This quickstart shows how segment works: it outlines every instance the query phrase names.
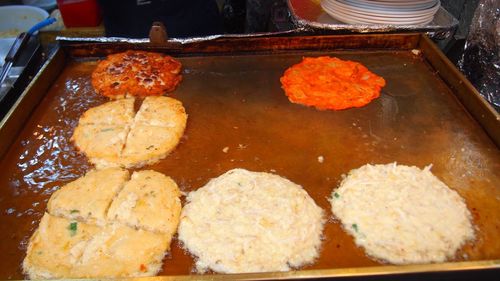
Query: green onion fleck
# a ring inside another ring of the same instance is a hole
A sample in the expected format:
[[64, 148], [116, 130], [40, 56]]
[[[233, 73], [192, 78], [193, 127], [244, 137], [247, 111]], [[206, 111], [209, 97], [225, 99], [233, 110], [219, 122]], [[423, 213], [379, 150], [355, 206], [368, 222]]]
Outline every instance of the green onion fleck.
[[79, 213], [79, 210], [74, 209], [69, 212], [72, 214]]
[[356, 224], [352, 224], [352, 228], [357, 232], [358, 232], [358, 225]]
[[115, 129], [113, 128], [104, 128], [106, 129], [102, 129], [101, 132], [105, 132], [112, 131]]
[[70, 234], [72, 236], [76, 235], [77, 227], [77, 222], [71, 222], [69, 225], [68, 230], [69, 228]]
[[334, 196], [335, 198], [339, 198], [341, 196], [336, 192], [334, 192]]

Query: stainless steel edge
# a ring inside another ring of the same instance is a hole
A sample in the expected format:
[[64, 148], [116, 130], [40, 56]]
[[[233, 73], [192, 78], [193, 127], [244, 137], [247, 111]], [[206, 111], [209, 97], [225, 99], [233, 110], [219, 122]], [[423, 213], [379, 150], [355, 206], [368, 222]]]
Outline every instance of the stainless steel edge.
[[111, 278], [89, 279], [75, 279], [78, 280], [96, 280], [107, 281], [116, 280], [139, 281], [163, 281], [208, 280], [288, 280], [310, 279], [312, 278], [321, 279], [330, 279], [352, 277], [384, 276], [388, 275], [405, 274], [434, 273], [453, 272], [458, 273], [466, 271], [473, 271], [485, 269], [500, 269], [500, 260], [491, 260], [487, 261], [474, 261], [447, 263], [428, 264], [406, 265], [394, 265], [367, 267], [346, 268], [315, 270], [305, 270], [282, 272], [235, 274], [215, 274], [200, 275], [196, 274], [190, 275], [168, 276], [141, 277], [131, 278]]
[[500, 115], [480, 94], [471, 83], [458, 69], [427, 36], [423, 36], [420, 45], [425, 56], [431, 65], [451, 88], [456, 96], [467, 110], [485, 130], [499, 148], [500, 148]]

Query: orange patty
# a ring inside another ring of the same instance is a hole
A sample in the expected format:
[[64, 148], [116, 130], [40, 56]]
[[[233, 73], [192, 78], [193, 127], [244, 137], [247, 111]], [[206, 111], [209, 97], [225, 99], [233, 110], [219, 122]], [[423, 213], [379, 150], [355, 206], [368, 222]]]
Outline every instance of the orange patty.
[[181, 63], [169, 56], [159, 53], [140, 51], [126, 51], [126, 52], [109, 55], [106, 59], [100, 62], [92, 74], [92, 85], [98, 93], [111, 98], [121, 98], [127, 96], [157, 96], [174, 90], [183, 77], [180, 75]]
[[361, 107], [367, 104], [375, 98], [379, 97], [381, 88], [385, 85], [385, 80], [381, 77], [369, 71], [366, 67], [359, 63], [351, 61], [346, 61], [333, 57], [324, 56], [315, 58], [306, 57], [299, 63], [288, 68], [280, 79], [283, 89], [291, 102], [315, 107], [319, 109], [332, 109], [337, 110], [355, 107]]

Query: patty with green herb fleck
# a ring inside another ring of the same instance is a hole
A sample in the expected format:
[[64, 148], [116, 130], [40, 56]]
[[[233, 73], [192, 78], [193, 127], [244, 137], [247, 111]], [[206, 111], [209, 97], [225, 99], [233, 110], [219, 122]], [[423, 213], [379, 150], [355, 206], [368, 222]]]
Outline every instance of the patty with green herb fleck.
[[47, 206], [48, 212], [51, 214], [69, 219], [77, 220], [100, 225], [104, 225], [107, 220], [107, 212], [111, 202], [131, 176], [128, 171], [118, 168], [108, 168], [100, 170], [93, 170], [74, 181], [67, 184], [52, 194]]
[[457, 251], [466, 243], [473, 240], [475, 236], [471, 215], [464, 201], [456, 191], [452, 190], [431, 173], [430, 166], [422, 169], [392, 163], [384, 165], [366, 165], [351, 171], [337, 189], [333, 191], [330, 199], [333, 215], [338, 218], [347, 232], [354, 237], [355, 243], [364, 249], [370, 257], [396, 264], [401, 264], [441, 262], [454, 258]]
[[253, 172], [242, 169], [233, 169], [218, 177], [211, 180], [204, 186], [190, 193], [187, 198], [187, 202], [182, 211], [178, 237], [189, 252], [196, 256], [196, 269], [202, 272], [209, 269], [217, 272], [228, 273], [266, 272], [273, 271], [288, 271], [313, 262], [319, 256], [324, 220], [324, 212], [301, 186], [277, 175], [261, 172]]
[[106, 278], [152, 276], [160, 270], [165, 253], [169, 250], [171, 240], [177, 229], [181, 209], [180, 192], [175, 182], [170, 178], [160, 173], [149, 170], [134, 172], [130, 178], [129, 171], [117, 168], [90, 171], [84, 176], [62, 187], [51, 196], [48, 205], [48, 209], [30, 240], [26, 257], [23, 263], [23, 271], [32, 279], [93, 278]]
[[172, 98], [160, 96], [161, 97], [148, 97], [144, 99], [138, 112], [134, 113], [134, 99], [125, 99], [113, 101], [94, 107], [88, 110], [80, 117], [78, 125], [75, 129], [71, 139], [78, 150], [84, 153], [97, 168], [116, 167], [124, 167], [128, 168], [139, 167], [154, 163], [166, 157], [178, 144], [186, 126], [187, 115], [181, 102]]

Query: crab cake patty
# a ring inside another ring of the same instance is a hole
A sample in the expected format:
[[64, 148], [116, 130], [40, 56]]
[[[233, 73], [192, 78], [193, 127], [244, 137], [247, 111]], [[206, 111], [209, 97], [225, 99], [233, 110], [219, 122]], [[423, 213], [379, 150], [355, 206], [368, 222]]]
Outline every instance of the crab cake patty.
[[99, 227], [78, 222], [64, 218], [56, 217], [49, 214], [45, 213], [41, 220], [38, 228], [30, 239], [26, 256], [23, 262], [23, 271], [28, 275], [30, 279], [56, 279], [71, 277], [73, 268], [86, 244], [99, 232]]
[[136, 229], [120, 224], [112, 223], [99, 230], [85, 246], [80, 257], [71, 272], [72, 277], [79, 278], [105, 278], [128, 277], [155, 276], [161, 268], [163, 259], [171, 241], [171, 236], [147, 231], [142, 229]]
[[88, 110], [82, 115], [71, 139], [77, 148], [87, 156], [90, 162], [99, 168], [112, 167], [123, 167], [130, 168], [153, 164], [166, 157], [178, 144], [186, 127], [187, 115], [180, 101], [167, 97], [146, 97], [136, 115], [133, 110], [134, 99], [125, 99], [112, 101]]
[[[49, 200], [48, 209], [30, 240], [26, 257], [23, 263], [23, 270], [31, 279], [96, 278], [109, 278], [143, 276], [153, 276], [161, 269], [163, 257], [170, 248], [170, 243], [178, 225], [181, 210], [180, 193], [175, 182], [163, 174], [153, 171], [134, 172], [130, 181], [128, 171], [116, 168], [90, 171], [84, 176], [62, 187]], [[132, 195], [138, 198], [127, 208], [127, 201]]]
[[181, 63], [173, 58], [167, 55], [159, 53], [140, 51], [127, 51], [125, 52], [110, 55], [105, 59], [99, 62], [92, 74], [92, 85], [97, 92], [112, 99], [134, 96], [158, 96], [174, 90], [183, 78], [180, 73], [181, 69]]
[[[130, 181], [127, 182], [124, 187], [116, 197], [110, 207], [108, 213], [109, 220], [115, 220], [132, 227], [139, 227], [153, 232], [166, 233], [172, 236], [176, 232], [181, 211], [180, 191], [176, 183], [169, 177], [155, 171], [148, 170], [142, 171], [134, 172]], [[151, 212], [152, 208], [156, 212]]]
[[457, 192], [449, 188], [430, 172], [430, 166], [422, 170], [416, 167], [392, 164], [382, 165], [366, 165], [350, 171], [347, 177], [343, 180], [338, 189], [334, 190], [330, 200], [333, 214], [340, 220], [345, 230], [354, 237], [355, 243], [364, 249], [369, 256], [396, 264], [442, 262], [453, 257], [458, 249], [468, 241], [474, 239], [475, 235], [471, 215], [464, 201]]
[[210, 181], [203, 187], [188, 194], [187, 203], [183, 209], [177, 235], [188, 251], [197, 257], [196, 266], [199, 271], [210, 269], [217, 272], [229, 273], [286, 271], [313, 262], [319, 252], [324, 221], [323, 212], [302, 187], [286, 179], [273, 174], [253, 172], [242, 169], [234, 169]]
[[79, 122], [80, 125], [96, 124], [107, 125], [128, 125], [133, 121], [135, 113], [134, 112], [134, 108], [135, 98], [128, 98], [106, 103], [92, 108], [88, 110], [80, 117]]
[[106, 224], [108, 209], [113, 199], [123, 187], [125, 183], [130, 178], [129, 171], [116, 168], [109, 168], [100, 170], [93, 170], [89, 172], [84, 176], [74, 181], [67, 184], [52, 194], [47, 206], [47, 210], [51, 214], [69, 219], [77, 219], [89, 223], [95, 223], [101, 225]]

